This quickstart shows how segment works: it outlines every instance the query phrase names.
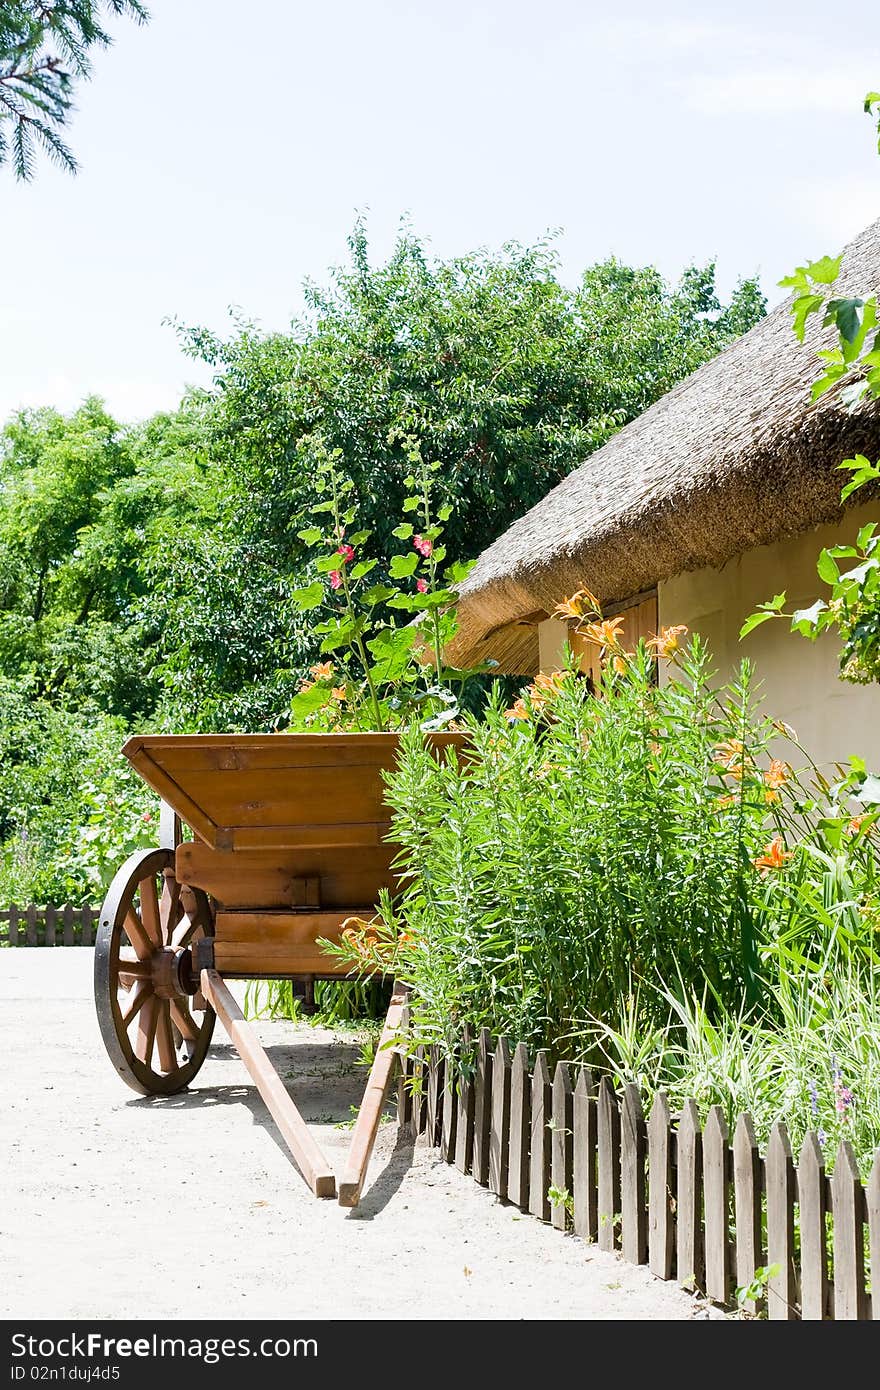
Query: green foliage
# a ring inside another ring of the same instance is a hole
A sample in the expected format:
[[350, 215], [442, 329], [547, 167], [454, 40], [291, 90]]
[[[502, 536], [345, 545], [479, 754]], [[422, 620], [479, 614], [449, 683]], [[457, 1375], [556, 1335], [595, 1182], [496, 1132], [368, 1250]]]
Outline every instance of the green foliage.
[[[388, 795], [406, 888], [396, 909], [386, 901], [370, 949], [353, 940], [350, 959], [385, 962], [399, 926], [405, 931], [392, 957], [396, 976], [414, 985], [413, 1019], [418, 1040], [452, 1044], [465, 1023], [570, 1056], [592, 1019], [614, 1017], [636, 981], [681, 977], [686, 988], [712, 987], [723, 1000], [757, 999], [760, 990], [758, 935], [764, 881], [754, 866], [776, 823], [776, 793], [757, 768], [775, 729], [755, 714], [749, 669], [720, 695], [713, 689], [707, 653], [696, 640], [683, 661], [686, 680], [655, 686], [652, 659], [642, 650], [620, 675], [611, 676], [600, 700], [573, 674], [524, 696], [524, 719], [492, 702], [483, 721], [466, 720], [471, 749], [461, 760], [435, 761], [418, 730], [404, 734], [399, 767], [389, 779]], [[658, 997], [654, 1017], [666, 1012]]]
[[27, 0], [1, 0], [0, 5], [0, 166], [11, 158], [16, 177], [24, 181], [34, 177], [36, 148], [41, 147], [55, 163], [73, 173], [77, 169], [76, 161], [61, 134], [71, 114], [75, 82], [90, 77], [92, 51], [107, 48], [112, 41], [102, 22], [104, 13], [114, 16], [125, 15], [142, 24], [149, 16], [141, 0]]
[[0, 853], [0, 901], [95, 902], [125, 856], [139, 846], [155, 843], [158, 811], [155, 797], [118, 754], [125, 732], [123, 721], [95, 709], [72, 714], [43, 701], [30, 699], [8, 681], [0, 680]]
[[716, 297], [713, 266], [689, 269], [678, 286], [670, 288], [655, 269], [631, 269], [613, 260], [588, 269], [575, 293], [561, 285], [551, 247], [510, 244], [497, 256], [485, 252], [446, 261], [431, 260], [416, 237], [404, 231], [386, 265], [371, 266], [365, 228], [358, 223], [350, 240], [351, 263], [334, 272], [328, 288], [307, 287], [308, 314], [286, 334], [265, 335], [241, 320], [226, 341], [202, 328], [179, 330], [189, 351], [217, 368], [216, 447], [229, 460], [239, 485], [243, 511], [253, 513], [291, 571], [299, 565], [298, 531], [313, 504], [320, 451], [338, 455], [354, 487], [363, 526], [372, 532], [372, 554], [391, 553], [391, 532], [409, 494], [406, 439], [418, 436], [426, 459], [436, 460], [453, 509], [445, 536], [451, 559], [472, 558], [610, 435], [762, 316], [765, 304], [754, 280], [742, 283], [726, 307]]

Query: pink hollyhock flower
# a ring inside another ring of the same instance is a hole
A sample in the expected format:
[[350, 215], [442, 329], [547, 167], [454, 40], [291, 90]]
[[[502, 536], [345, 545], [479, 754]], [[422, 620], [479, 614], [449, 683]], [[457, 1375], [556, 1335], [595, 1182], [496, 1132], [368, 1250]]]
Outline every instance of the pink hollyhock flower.
[[428, 589], [427, 581], [423, 578], [418, 578], [416, 586], [418, 593], [426, 593]]
[[426, 558], [430, 557], [433, 551], [433, 544], [430, 538], [422, 536], [418, 534], [414, 536], [413, 543], [414, 547], [422, 556]]
[[331, 589], [338, 590], [342, 585], [342, 577], [340, 571], [336, 570], [332, 570], [329, 575]]
[[353, 547], [346, 543], [342, 543], [338, 548], [337, 553], [342, 557], [343, 563], [348, 563], [352, 561], [355, 553]]

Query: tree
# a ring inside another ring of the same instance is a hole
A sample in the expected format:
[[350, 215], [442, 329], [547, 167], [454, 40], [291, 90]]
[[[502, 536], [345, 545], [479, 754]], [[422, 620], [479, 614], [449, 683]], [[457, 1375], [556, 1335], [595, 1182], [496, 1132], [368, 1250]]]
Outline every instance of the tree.
[[142, 24], [149, 18], [142, 0], [0, 0], [0, 166], [11, 158], [16, 177], [24, 181], [34, 177], [36, 149], [40, 146], [58, 165], [74, 173], [77, 162], [61, 135], [71, 114], [75, 82], [90, 77], [92, 50], [109, 47], [112, 39], [102, 24], [103, 15], [127, 15]]
[[425, 460], [438, 461], [453, 510], [445, 535], [449, 553], [457, 561], [477, 554], [614, 432], [761, 317], [765, 304], [755, 281], [743, 281], [726, 307], [717, 298], [713, 265], [690, 269], [673, 288], [653, 268], [633, 269], [612, 260], [589, 269], [575, 292], [561, 284], [552, 247], [508, 245], [498, 254], [481, 253], [449, 260], [431, 260], [416, 238], [404, 231], [386, 265], [371, 266], [365, 229], [358, 223], [350, 240], [351, 263], [335, 271], [327, 288], [307, 285], [308, 313], [285, 334], [262, 334], [254, 324], [241, 321], [226, 340], [202, 328], [179, 330], [189, 352], [216, 367], [214, 448], [226, 458], [240, 495], [240, 520], [276, 548], [280, 569], [295, 573], [303, 554], [296, 532], [316, 498], [317, 461], [324, 451], [340, 453], [341, 466], [354, 485], [361, 523], [372, 532], [375, 555], [388, 554], [391, 532], [406, 494], [407, 438], [417, 437]]

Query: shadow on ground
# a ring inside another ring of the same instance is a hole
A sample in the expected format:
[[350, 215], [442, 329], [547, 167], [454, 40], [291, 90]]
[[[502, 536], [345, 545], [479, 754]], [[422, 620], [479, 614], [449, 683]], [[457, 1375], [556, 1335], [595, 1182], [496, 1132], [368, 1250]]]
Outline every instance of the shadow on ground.
[[[265, 1049], [270, 1062], [284, 1082], [305, 1120], [311, 1124], [338, 1126], [345, 1146], [354, 1118], [363, 1097], [369, 1071], [358, 1063], [362, 1050], [356, 1045], [338, 1041], [300, 1042], [290, 1045], [269, 1045]], [[247, 1107], [255, 1123], [265, 1130], [297, 1174], [298, 1168], [254, 1084], [198, 1085], [198, 1077], [194, 1086], [176, 1095], [139, 1097], [126, 1103], [136, 1109], [193, 1110], [234, 1105]], [[368, 1220], [381, 1211], [401, 1185], [413, 1159], [413, 1139], [400, 1133], [388, 1163], [356, 1209], [349, 1216]], [[239, 1061], [237, 1051], [227, 1042], [212, 1043], [208, 1059], [210, 1064]], [[389, 1115], [394, 1111], [389, 1101]]]

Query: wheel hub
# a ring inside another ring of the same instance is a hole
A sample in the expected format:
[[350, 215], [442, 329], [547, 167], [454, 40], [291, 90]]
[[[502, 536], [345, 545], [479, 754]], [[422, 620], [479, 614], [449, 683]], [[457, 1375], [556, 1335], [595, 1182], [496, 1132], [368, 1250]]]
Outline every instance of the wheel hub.
[[177, 948], [166, 946], [154, 952], [150, 959], [152, 985], [156, 994], [163, 998], [172, 999], [196, 994], [198, 986], [193, 973], [192, 962], [192, 954], [189, 947]]

